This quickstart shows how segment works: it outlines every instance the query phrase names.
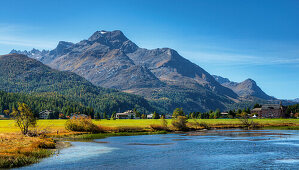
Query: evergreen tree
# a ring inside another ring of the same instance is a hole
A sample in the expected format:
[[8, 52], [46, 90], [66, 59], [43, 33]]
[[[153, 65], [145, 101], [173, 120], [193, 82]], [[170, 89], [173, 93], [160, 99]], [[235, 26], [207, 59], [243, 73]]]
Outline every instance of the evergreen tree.
[[148, 117], [144, 114], [142, 114], [141, 118], [144, 119], [146, 119]]
[[253, 108], [261, 108], [262, 106], [260, 104], [256, 103]]
[[111, 119], [115, 120], [116, 118], [116, 112], [114, 111], [111, 116]]
[[173, 118], [177, 118], [179, 116], [185, 116], [185, 114], [183, 110], [183, 108], [176, 108], [173, 112], [172, 118], [173, 116]]
[[153, 115], [153, 119], [160, 119], [160, 117], [158, 113], [154, 112]]

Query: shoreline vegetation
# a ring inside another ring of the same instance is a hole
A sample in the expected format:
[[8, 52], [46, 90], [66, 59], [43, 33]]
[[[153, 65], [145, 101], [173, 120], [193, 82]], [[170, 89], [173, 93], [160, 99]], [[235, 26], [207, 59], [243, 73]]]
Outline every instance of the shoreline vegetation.
[[[162, 134], [187, 131], [198, 131], [212, 129], [231, 129], [235, 128], [258, 129], [292, 130], [299, 130], [299, 119], [248, 119], [254, 121], [254, 127], [246, 127], [247, 125], [239, 119], [186, 119], [180, 116], [175, 119], [131, 119], [109, 120], [94, 120], [88, 119], [82, 124], [75, 124], [81, 122], [83, 118], [78, 118], [78, 122], [69, 122], [73, 120], [61, 119], [57, 120], [38, 120], [36, 127], [29, 129], [39, 135], [33, 137], [22, 135], [14, 124], [14, 120], [0, 120], [0, 168], [11, 168], [24, 166], [39, 162], [42, 159], [50, 156], [60, 149], [70, 146], [65, 140], [74, 141], [84, 141], [115, 136], [124, 136], [143, 135]], [[76, 125], [78, 127], [67, 127], [66, 124]], [[91, 127], [96, 129], [88, 129]]]

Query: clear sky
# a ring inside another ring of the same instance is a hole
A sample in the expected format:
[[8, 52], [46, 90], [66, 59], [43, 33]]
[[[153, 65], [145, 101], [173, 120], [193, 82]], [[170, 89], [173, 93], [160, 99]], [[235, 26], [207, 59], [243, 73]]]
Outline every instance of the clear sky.
[[233, 81], [239, 82], [249, 78], [254, 79], [261, 88], [267, 93], [278, 98], [287, 99], [299, 98], [299, 0], [293, 0], [178, 0], [93, 0], [83, 0], [79, 1], [73, 0], [0, 0], [0, 54], [9, 53], [11, 49], [28, 50], [33, 48], [42, 49], [53, 49], [60, 40], [75, 42], [86, 39], [94, 32], [98, 30], [122, 30], [126, 36], [142, 48], [154, 48], [169, 47], [178, 51], [181, 55], [205, 69], [210, 73], [226, 77]]

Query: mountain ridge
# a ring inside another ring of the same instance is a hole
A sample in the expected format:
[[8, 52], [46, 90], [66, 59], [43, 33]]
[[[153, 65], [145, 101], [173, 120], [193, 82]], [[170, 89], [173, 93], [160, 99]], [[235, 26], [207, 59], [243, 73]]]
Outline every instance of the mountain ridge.
[[131, 94], [127, 94], [113, 89], [108, 89], [96, 86], [82, 77], [74, 73], [67, 71], [59, 71], [51, 68], [45, 65], [41, 62], [21, 54], [10, 54], [6, 55], [0, 55], [0, 90], [7, 92], [24, 93], [37, 93], [40, 95], [47, 95], [50, 93], [58, 94], [69, 100], [89, 107], [93, 107], [97, 112], [105, 112], [108, 114], [119, 110], [124, 111], [135, 108], [145, 113], [149, 113], [160, 109], [153, 106], [146, 100], [142, 97]]
[[253, 80], [249, 78], [240, 83], [231, 81], [227, 78], [224, 78], [220, 76], [213, 75], [215, 79], [216, 80], [224, 86], [231, 89], [241, 97], [247, 98], [250, 97], [255, 97], [266, 100], [275, 100], [277, 99], [273, 97], [268, 95], [264, 92], [261, 89], [254, 80]]
[[[231, 87], [227, 87], [215, 80], [215, 78], [202, 68], [183, 57], [175, 50], [168, 48], [147, 49], [138, 47], [135, 43], [130, 40], [119, 30], [113, 31], [106, 31], [102, 30], [94, 33], [86, 40], [74, 43], [60, 41], [56, 48], [50, 51], [42, 53], [43, 56], [36, 59], [51, 67], [63, 71], [71, 71], [85, 78], [95, 85], [107, 88], [114, 88], [122, 91], [140, 95], [165, 107], [172, 109], [179, 107], [187, 108], [188, 111], [205, 111], [218, 108], [224, 110], [229, 105], [236, 102], [240, 102], [240, 96]], [[35, 56], [27, 52], [30, 58]]]

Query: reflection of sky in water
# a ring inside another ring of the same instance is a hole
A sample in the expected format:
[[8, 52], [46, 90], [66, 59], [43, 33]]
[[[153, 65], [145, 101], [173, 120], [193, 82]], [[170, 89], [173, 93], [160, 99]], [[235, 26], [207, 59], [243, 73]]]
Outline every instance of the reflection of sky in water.
[[[299, 163], [299, 159], [285, 159], [283, 160], [276, 160], [277, 163], [291, 163], [289, 164], [297, 163], [295, 164]], [[299, 168], [298, 166], [297, 168]]]
[[[94, 143], [92, 142], [85, 142], [83, 146], [81, 142], [72, 142], [72, 144], [73, 146], [67, 149], [61, 150], [58, 155], [59, 156], [55, 156], [51, 159], [62, 160], [66, 160], [67, 159], [73, 161], [77, 161], [83, 158], [93, 157], [93, 156], [106, 153], [112, 152], [115, 148], [107, 147], [103, 146], [103, 144]], [[48, 158], [50, 159], [52, 158]]]
[[280, 131], [276, 130], [244, 131], [216, 130], [218, 131], [210, 131], [194, 133], [133, 136], [121, 136], [95, 140], [97, 142], [108, 142], [106, 143], [84, 142], [72, 142], [73, 146], [62, 150], [59, 155], [44, 159], [41, 163], [28, 167], [30, 169], [138, 169], [142, 168], [143, 170], [150, 169], [296, 169], [298, 166], [299, 154], [298, 150], [299, 142], [299, 131]]
[[[90, 159], [96, 156], [97, 155], [105, 154], [111, 152], [117, 148], [107, 147], [102, 144], [91, 142], [71, 142], [72, 146], [68, 148], [64, 149], [61, 150], [57, 152], [51, 157], [43, 159], [39, 164], [35, 164], [24, 168], [27, 169], [40, 169], [39, 167], [42, 166], [46, 166], [42, 169], [47, 168], [52, 169], [60, 169], [65, 163], [69, 163], [73, 164], [80, 163], [81, 160], [82, 162], [82, 159]], [[51, 163], [54, 163], [55, 161], [56, 166], [51, 167]]]

